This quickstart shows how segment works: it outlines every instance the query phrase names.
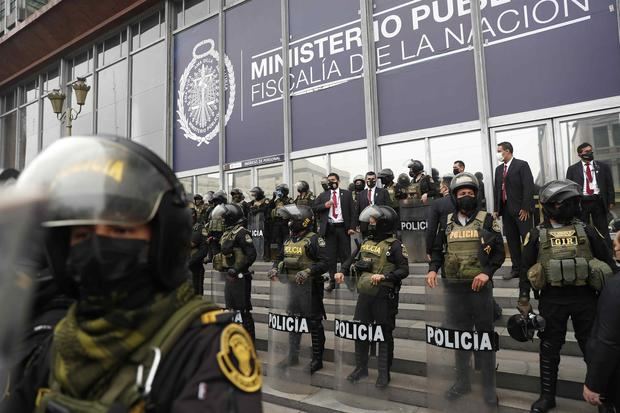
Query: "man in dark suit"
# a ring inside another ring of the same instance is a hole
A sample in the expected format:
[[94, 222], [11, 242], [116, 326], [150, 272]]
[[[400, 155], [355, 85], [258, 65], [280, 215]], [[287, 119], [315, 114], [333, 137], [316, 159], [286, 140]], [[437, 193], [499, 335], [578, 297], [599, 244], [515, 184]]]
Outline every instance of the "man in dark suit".
[[614, 206], [615, 198], [615, 191], [610, 167], [602, 162], [594, 161], [594, 154], [591, 144], [584, 142], [577, 147], [577, 153], [582, 160], [568, 167], [566, 174], [566, 179], [570, 179], [580, 185], [582, 192], [581, 204], [582, 212], [580, 218], [584, 223], [588, 224], [591, 218], [593, 226], [604, 236], [608, 244], [611, 245], [611, 240], [609, 234], [607, 217], [610, 209]]
[[374, 171], [370, 171], [366, 173], [365, 178], [366, 188], [361, 192], [357, 201], [358, 203], [358, 214], [370, 205], [383, 205], [390, 206], [390, 197], [388, 191], [385, 189], [376, 187], [377, 177]]
[[500, 164], [495, 171], [494, 191], [495, 209], [495, 215], [502, 217], [503, 232], [506, 238], [511, 256], [512, 264], [512, 272], [504, 276], [504, 279], [518, 278], [521, 270], [521, 251], [523, 239], [533, 225], [532, 216], [534, 205], [534, 185], [532, 173], [528, 163], [513, 157], [513, 146], [508, 142], [500, 142], [497, 147], [497, 158]]
[[355, 206], [350, 191], [339, 188], [340, 179], [338, 174], [331, 172], [328, 176], [328, 190], [322, 193], [316, 198], [313, 206], [313, 210], [318, 217], [319, 221], [319, 235], [325, 239], [329, 261], [329, 273], [330, 279], [329, 286], [324, 289], [328, 292], [332, 291], [335, 287], [335, 281], [334, 277], [337, 267], [337, 260], [343, 263], [351, 256], [350, 236], [355, 233], [355, 229], [357, 225], [357, 217], [355, 211]]

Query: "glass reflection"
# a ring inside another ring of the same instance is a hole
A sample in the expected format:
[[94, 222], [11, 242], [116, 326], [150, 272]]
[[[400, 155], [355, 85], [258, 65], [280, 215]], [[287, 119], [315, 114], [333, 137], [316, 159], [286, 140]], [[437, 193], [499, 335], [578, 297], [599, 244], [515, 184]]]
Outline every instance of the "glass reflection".
[[331, 154], [330, 159], [331, 170], [328, 172], [336, 172], [340, 177], [340, 187], [346, 190], [355, 175], [364, 175], [368, 171], [367, 150], [365, 149], [360, 149], [358, 150]]
[[[514, 149], [513, 153], [516, 158], [528, 161], [532, 173], [537, 193], [539, 187], [543, 185], [549, 177], [546, 172], [549, 168], [550, 157], [555, 156], [547, 153], [546, 129], [546, 125], [537, 125], [535, 126], [508, 130], [498, 131], [495, 134], [496, 143], [507, 141], [511, 143]], [[492, 155], [495, 156], [496, 148], [492, 148]]]
[[430, 143], [431, 165], [427, 166], [427, 173], [431, 173], [431, 168], [436, 168], [440, 176], [448, 175], [453, 173], [453, 165], [456, 160], [464, 161], [465, 165], [465, 171], [473, 173], [483, 171], [483, 162], [481, 148], [481, 137], [479, 131], [468, 132], [433, 138], [430, 139]]
[[189, 195], [189, 194], [193, 194], [193, 176], [188, 176], [190, 177], [178, 178], [184, 188], [186, 193]]
[[327, 175], [327, 158], [326, 154], [321, 156], [317, 156], [294, 160], [292, 161], [293, 169], [293, 184], [298, 181], [305, 180], [309, 185], [311, 191], [316, 195], [324, 191], [323, 190], [320, 184], [321, 178]]
[[97, 132], [107, 134], [118, 136], [126, 136], [126, 119], [127, 97], [127, 69], [126, 60], [108, 67], [100, 71], [98, 75], [98, 85], [97, 92], [98, 96], [97, 125]]
[[216, 191], [220, 189], [220, 173], [213, 173], [211, 174], [206, 174], [197, 176], [197, 187], [196, 192], [204, 196], [205, 193], [209, 191]]
[[2, 143], [2, 164], [4, 168], [15, 167], [16, 143], [17, 112], [13, 112], [0, 118], [0, 131], [3, 138]]
[[[228, 193], [234, 188], [240, 188], [244, 193], [249, 195], [249, 192], [252, 187], [252, 179], [250, 170], [245, 170], [247, 171], [230, 172], [226, 174], [227, 192]], [[265, 190], [266, 194], [269, 193]]]
[[382, 168], [390, 168], [394, 172], [395, 180], [396, 180], [399, 174], [404, 173], [408, 174], [408, 168], [407, 166], [411, 158], [421, 160], [424, 164], [425, 160], [425, 143], [423, 139], [422, 140], [418, 140], [399, 143], [380, 146], [381, 160]]
[[[265, 196], [269, 197], [275, 190], [276, 185], [283, 183], [283, 167], [280, 165], [276, 166], [257, 169], [258, 177], [258, 186], [262, 188], [265, 192]], [[293, 193], [290, 190], [289, 192], [289, 196]], [[289, 190], [291, 189], [289, 184]]]
[[20, 168], [27, 166], [30, 162], [38, 154], [38, 141], [39, 119], [39, 107], [38, 103], [34, 103], [22, 108], [21, 111], [21, 125], [20, 148]]

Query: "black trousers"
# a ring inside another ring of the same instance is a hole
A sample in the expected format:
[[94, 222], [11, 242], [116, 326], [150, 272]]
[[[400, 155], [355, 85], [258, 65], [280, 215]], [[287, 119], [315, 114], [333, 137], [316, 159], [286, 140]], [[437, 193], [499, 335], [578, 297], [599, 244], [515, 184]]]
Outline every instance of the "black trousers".
[[226, 308], [228, 309], [240, 311], [248, 311], [252, 309], [251, 298], [251, 290], [252, 278], [251, 274], [246, 274], [241, 278], [234, 278], [225, 276], [225, 300]]
[[607, 217], [607, 209], [603, 202], [602, 198], [598, 196], [595, 196], [591, 199], [583, 199], [581, 203], [582, 214], [580, 218], [584, 223], [589, 224], [591, 219], [592, 224], [604, 237], [607, 242], [611, 247], [611, 239], [609, 233]]
[[198, 263], [200, 264], [190, 267], [190, 270], [192, 274], [192, 283], [196, 294], [202, 296], [204, 293], [204, 277], [205, 271], [202, 262]]
[[531, 214], [526, 221], [519, 220], [518, 215], [515, 217], [505, 209], [502, 212], [502, 219], [503, 231], [506, 238], [511, 256], [513, 273], [519, 273], [521, 269], [522, 253], [522, 249], [523, 241], [526, 235], [533, 227], [533, 218]]
[[337, 270], [337, 263], [339, 260], [342, 264], [350, 257], [351, 253], [350, 237], [347, 233], [347, 231], [343, 224], [327, 224], [325, 239], [328, 257], [328, 270], [331, 282], [333, 282], [335, 274]]

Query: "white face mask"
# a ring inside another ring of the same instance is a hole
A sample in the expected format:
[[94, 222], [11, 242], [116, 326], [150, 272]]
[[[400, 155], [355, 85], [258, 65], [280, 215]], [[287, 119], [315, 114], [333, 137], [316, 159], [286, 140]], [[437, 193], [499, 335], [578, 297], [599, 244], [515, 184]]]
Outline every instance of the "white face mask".
[[504, 162], [503, 156], [503, 152], [497, 152], [496, 155], [497, 161], [500, 163]]

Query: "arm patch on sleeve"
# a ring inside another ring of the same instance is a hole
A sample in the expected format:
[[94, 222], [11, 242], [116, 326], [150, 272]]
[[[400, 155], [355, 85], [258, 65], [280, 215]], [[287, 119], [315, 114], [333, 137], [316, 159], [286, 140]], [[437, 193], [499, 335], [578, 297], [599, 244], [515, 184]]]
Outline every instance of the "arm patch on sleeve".
[[261, 363], [258, 357], [251, 338], [246, 330], [238, 324], [232, 323], [225, 327], [221, 334], [220, 341], [220, 350], [217, 355], [217, 362], [220, 369], [224, 376], [237, 388], [245, 392], [251, 393], [259, 391], [262, 386], [262, 382]]

